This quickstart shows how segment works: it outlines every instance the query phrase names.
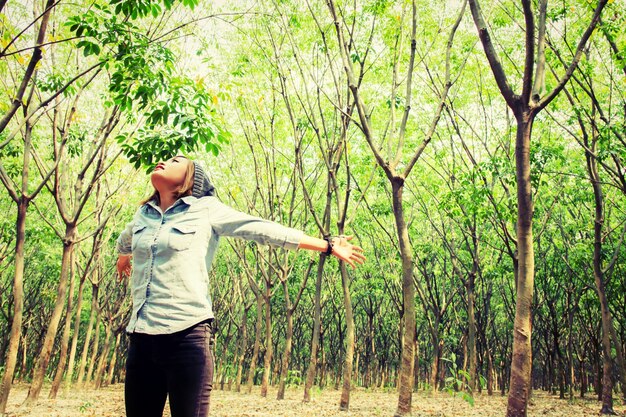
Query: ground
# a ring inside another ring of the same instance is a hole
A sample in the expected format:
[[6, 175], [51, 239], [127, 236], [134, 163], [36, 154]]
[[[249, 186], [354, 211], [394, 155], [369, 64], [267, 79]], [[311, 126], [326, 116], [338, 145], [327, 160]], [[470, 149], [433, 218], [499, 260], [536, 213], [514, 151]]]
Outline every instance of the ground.
[[[306, 404], [302, 403], [302, 388], [294, 387], [287, 390], [285, 400], [279, 401], [275, 399], [276, 391], [271, 388], [267, 398], [261, 398], [258, 386], [249, 394], [215, 390], [212, 395], [211, 406], [211, 417], [260, 417], [264, 416], [307, 417], [365, 417], [392, 416], [397, 404], [397, 395], [392, 391], [369, 391], [359, 388], [352, 392], [350, 402], [350, 412], [339, 412], [338, 405], [340, 392], [331, 389], [312, 391], [312, 401]], [[12, 390], [7, 411], [9, 417], [124, 417], [123, 386], [119, 384], [97, 390], [92, 390], [61, 392], [56, 400], [48, 400], [46, 397], [50, 387], [43, 386], [42, 398], [37, 405], [29, 409], [20, 407], [21, 402], [25, 399], [28, 389], [27, 385], [18, 385]], [[459, 397], [453, 397], [444, 392], [434, 395], [422, 392], [414, 393], [412, 417], [469, 417], [473, 416], [488, 417], [501, 417], [505, 415], [506, 405], [506, 397], [481, 395], [476, 395], [474, 407]], [[529, 417], [549, 416], [562, 417], [597, 417], [601, 404], [591, 398], [583, 400], [577, 398], [571, 403], [535, 390], [528, 414]], [[615, 411], [626, 417], [626, 408], [615, 395]], [[170, 417], [169, 411], [166, 406], [165, 417]]]

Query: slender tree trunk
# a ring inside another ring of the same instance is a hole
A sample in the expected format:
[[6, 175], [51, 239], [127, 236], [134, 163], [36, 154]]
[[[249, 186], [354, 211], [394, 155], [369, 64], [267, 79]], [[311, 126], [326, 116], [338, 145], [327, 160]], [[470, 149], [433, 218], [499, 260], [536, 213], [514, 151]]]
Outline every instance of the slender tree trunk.
[[415, 288], [413, 280], [413, 258], [408, 235], [408, 231], [404, 215], [402, 195], [403, 193], [404, 179], [400, 177], [395, 177], [392, 182], [392, 197], [394, 216], [399, 240], [399, 244], [402, 261], [402, 286], [404, 321], [399, 382], [399, 397], [395, 417], [401, 417], [411, 412], [413, 385], [414, 343], [416, 338], [415, 295]]
[[414, 370], [414, 391], [417, 391], [419, 387], [419, 369], [420, 371], [419, 364], [419, 344], [417, 338], [414, 342], [414, 366], [413, 364]]
[[[293, 311], [287, 308], [286, 316], [287, 326], [286, 330], [285, 343], [285, 347], [283, 353], [281, 369], [281, 373], [279, 379], [279, 386], [277, 396], [277, 400], [283, 400], [285, 391], [286, 379], [287, 379], [290, 360], [292, 347], [293, 331]], [[285, 282], [285, 291], [287, 291], [287, 285]]]
[[489, 396], [493, 396], [494, 384], [494, 372], [492, 354], [490, 349], [486, 348], [485, 350], [487, 358], [488, 363], [487, 380], [487, 391]]
[[74, 248], [75, 225], [68, 225], [66, 228], [65, 238], [63, 244], [63, 250], [60, 280], [58, 285], [56, 302], [48, 326], [41, 351], [38, 358], [33, 375], [33, 380], [26, 399], [24, 405], [28, 406], [34, 404], [38, 398], [43, 384], [46, 371], [52, 352], [59, 325], [66, 300], [69, 277], [69, 268], [71, 259], [71, 255]]
[[64, 328], [61, 343], [61, 350], [56, 372], [49, 395], [48, 399], [55, 399], [56, 397], [62, 381], [66, 366], [69, 341], [72, 319], [74, 284], [74, 256], [70, 256], [69, 291]]
[[99, 358], [97, 364], [94, 387], [98, 389], [101, 387], [104, 374], [110, 351], [111, 346], [112, 334], [112, 323], [106, 323], [105, 328], [105, 342], [102, 353]]
[[325, 332], [324, 334], [325, 329], [323, 329], [320, 324], [320, 348], [321, 352], [320, 359], [320, 370], [319, 385], [320, 389], [325, 388], [327, 380], [327, 366], [326, 353], [326, 349], [324, 349], [324, 338]]
[[315, 289], [314, 309], [313, 332], [311, 344], [311, 354], [307, 371], [303, 402], [310, 402], [310, 391], [314, 383], [317, 367], [317, 355], [319, 350], [321, 321], [321, 290], [323, 274], [323, 271], [326, 259], [326, 254], [320, 254], [317, 270]]
[[229, 343], [230, 337], [231, 339], [230, 333], [232, 325], [232, 321], [230, 319], [228, 322], [228, 326], [226, 330], [222, 345], [222, 351], [217, 361], [216, 362], [216, 369], [221, 369], [220, 374], [219, 380], [220, 390], [224, 391], [224, 385], [228, 376], [227, 374], [228, 370], [226, 366], [221, 365], [226, 362], [227, 354]]
[[[433, 359], [431, 369], [432, 373], [431, 377], [432, 385], [431, 389], [433, 394], [437, 394], [441, 387], [440, 386], [442, 382], [442, 371], [445, 369], [441, 366], [442, 364], [443, 346], [443, 339], [440, 339], [437, 334], [433, 336]], [[438, 323], [435, 328], [439, 327]], [[439, 320], [436, 321], [439, 323]]]
[[94, 381], [94, 377], [93, 372], [96, 367], [96, 358], [98, 357], [100, 340], [100, 329], [101, 311], [102, 310], [98, 309], [95, 320], [94, 329], [94, 342], [89, 361], [86, 377], [86, 383], [90, 383]]
[[574, 383], [575, 377], [574, 364], [573, 333], [573, 329], [574, 309], [572, 305], [572, 294], [573, 288], [569, 287], [567, 293], [568, 322], [568, 344], [567, 353], [568, 359], [569, 381], [568, 387], [569, 393], [569, 400], [573, 402], [574, 394]]
[[28, 339], [24, 333], [27, 332], [23, 332], [21, 339], [22, 353], [22, 358], [20, 371], [18, 375], [17, 374], [17, 379], [19, 382], [23, 381], [28, 372], [27, 373], [28, 363]]
[[[6, 407], [14, 376], [21, 336], [24, 305], [24, 291], [23, 287], [24, 259], [25, 225], [27, 209], [30, 201], [22, 196], [17, 204], [16, 237], [15, 259], [14, 264], [13, 297], [13, 317], [11, 326], [9, 343], [5, 363], [5, 367], [0, 390], [0, 415], [5, 413]], [[22, 353], [26, 355], [26, 350]]]
[[599, 179], [597, 168], [595, 160], [587, 153], [587, 163], [588, 171], [593, 188], [595, 205], [594, 240], [593, 270], [597, 293], [600, 301], [602, 326], [603, 366], [602, 397], [602, 403], [601, 414], [615, 414], [613, 407], [613, 388], [612, 367], [613, 361], [611, 355], [611, 332], [613, 325], [605, 290], [604, 275], [602, 269], [602, 242], [603, 238], [602, 234], [604, 221], [603, 194]]
[[303, 402], [308, 403], [311, 399], [311, 389], [315, 380], [315, 375], [317, 372], [317, 353], [319, 349], [322, 309], [321, 305], [322, 289], [322, 279], [324, 271], [324, 265], [326, 262], [326, 254], [320, 254], [319, 261], [317, 265], [317, 275], [315, 279], [315, 295], [313, 315], [313, 336], [311, 342], [311, 355], [309, 359], [309, 365], [306, 374], [306, 381], [304, 385], [304, 397]]
[[[349, 286], [349, 279], [347, 269], [344, 262], [340, 263], [344, 301], [345, 315], [346, 320], [345, 355], [343, 369], [343, 377], [342, 392], [340, 400], [340, 410], [345, 411], [349, 410], [350, 395], [353, 363], [353, 359], [355, 347], [354, 319]], [[344, 231], [340, 230], [340, 234]]]
[[477, 360], [476, 347], [476, 323], [474, 310], [475, 300], [475, 293], [474, 289], [475, 281], [475, 277], [474, 273], [470, 273], [467, 282], [468, 310], [468, 340], [469, 372], [469, 376], [468, 387], [471, 394], [476, 390], [477, 380], [476, 382], [477, 376], [476, 364]]
[[86, 279], [86, 273], [81, 278], [79, 286], [76, 306], [76, 310], [74, 322], [74, 331], [71, 344], [67, 370], [65, 378], [65, 385], [66, 389], [70, 387], [72, 383], [75, 360], [78, 344], [78, 340], [80, 329], [82, 306], [84, 286]]
[[248, 375], [247, 384], [247, 394], [251, 393], [255, 375], [260, 346], [260, 341], [262, 324], [263, 312], [263, 303], [262, 298], [259, 294], [256, 298], [257, 300], [257, 315], [255, 327], [255, 339], [251, 361]]
[[95, 321], [97, 312], [99, 310], [98, 303], [98, 296], [99, 288], [97, 284], [92, 284], [92, 299], [90, 316], [86, 333], [79, 366], [77, 380], [78, 387], [81, 388], [84, 386], [84, 377], [87, 367], [87, 358], [91, 341]]
[[246, 323], [247, 319], [247, 310], [244, 309], [242, 320], [241, 334], [239, 355], [237, 359], [237, 373], [235, 387], [236, 392], [241, 392], [241, 384], [242, 378], [243, 366], [248, 340], [248, 336]]
[[261, 396], [266, 398], [268, 389], [271, 370], [271, 363], [273, 356], [273, 348], [271, 320], [271, 304], [270, 306], [271, 292], [270, 283], [266, 281], [265, 284], [265, 291], [264, 300], [266, 305], [265, 314], [265, 329], [266, 333], [265, 342], [264, 368], [261, 386]]
[[516, 149], [515, 153], [518, 213], [517, 222], [517, 238], [518, 266], [516, 304], [513, 341], [513, 354], [511, 366], [510, 387], [507, 410], [507, 417], [526, 417], [527, 407], [531, 386], [532, 351], [531, 342], [531, 306], [533, 297], [534, 275], [534, 256], [532, 227], [533, 207], [530, 177], [530, 140], [534, 115], [523, 112], [517, 119]]
[[105, 383], [107, 386], [112, 384], [115, 369], [117, 360], [118, 347], [120, 343], [121, 337], [121, 332], [118, 332], [116, 336], [114, 344], [112, 349], [113, 353], [109, 366], [108, 374]]

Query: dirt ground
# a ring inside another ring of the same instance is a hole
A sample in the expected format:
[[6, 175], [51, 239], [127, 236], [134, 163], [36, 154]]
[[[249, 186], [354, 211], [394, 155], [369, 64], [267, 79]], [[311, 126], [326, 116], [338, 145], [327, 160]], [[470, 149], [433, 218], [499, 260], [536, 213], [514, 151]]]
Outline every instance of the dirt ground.
[[[258, 417], [265, 416], [306, 417], [367, 417], [392, 416], [396, 408], [397, 396], [394, 392], [374, 391], [356, 389], [352, 392], [350, 402], [350, 412], [340, 412], [338, 406], [340, 391], [331, 390], [312, 390], [312, 402], [306, 404], [302, 403], [302, 388], [295, 387], [287, 390], [285, 400], [279, 401], [275, 400], [276, 391], [271, 388], [267, 398], [261, 398], [258, 386], [249, 394], [215, 390], [212, 395], [211, 406], [211, 417]], [[40, 403], [29, 409], [20, 407], [21, 402], [25, 399], [28, 387], [24, 385], [17, 386], [12, 390], [7, 411], [9, 417], [124, 417], [123, 386], [119, 384], [97, 390], [92, 390], [61, 392], [56, 400], [47, 400], [48, 387], [43, 388]], [[506, 397], [481, 395], [477, 395], [473, 407], [459, 397], [453, 397], [444, 392], [434, 395], [422, 392], [414, 393], [412, 417], [466, 417], [475, 416], [488, 417], [493, 416], [501, 417], [505, 415]], [[583, 400], [577, 399], [572, 403], [535, 391], [528, 414], [531, 417], [547, 416], [566, 417], [598, 416], [600, 405], [597, 401], [590, 399]], [[622, 404], [615, 395], [615, 411], [626, 417], [626, 407]], [[168, 405], [163, 416], [170, 417]]]

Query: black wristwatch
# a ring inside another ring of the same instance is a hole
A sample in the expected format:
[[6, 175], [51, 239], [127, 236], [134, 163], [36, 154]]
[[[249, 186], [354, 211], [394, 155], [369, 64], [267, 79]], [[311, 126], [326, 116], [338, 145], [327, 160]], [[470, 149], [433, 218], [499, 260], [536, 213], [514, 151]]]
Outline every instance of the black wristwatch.
[[325, 240], [328, 244], [328, 246], [324, 254], [328, 256], [332, 255], [333, 251], [333, 246], [332, 239], [330, 236], [326, 236], [322, 239]]

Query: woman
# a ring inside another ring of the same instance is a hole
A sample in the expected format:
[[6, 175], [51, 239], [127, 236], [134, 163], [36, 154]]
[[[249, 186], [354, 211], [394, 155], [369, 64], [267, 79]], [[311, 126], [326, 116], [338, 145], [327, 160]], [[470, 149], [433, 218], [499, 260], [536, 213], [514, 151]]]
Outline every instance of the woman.
[[150, 178], [155, 190], [153, 195], [141, 205], [133, 219], [117, 239], [118, 254], [117, 268], [120, 279], [131, 274], [132, 314], [127, 329], [130, 339], [126, 368], [125, 392], [126, 412], [128, 417], [161, 417], [168, 394], [172, 417], [186, 417], [207, 416], [213, 375], [213, 356], [210, 348], [213, 313], [209, 290], [208, 273], [217, 248], [220, 236], [232, 236], [293, 250], [304, 249], [324, 252], [350, 264], [353, 268], [365, 260], [360, 247], [350, 244], [347, 238], [319, 239], [305, 235], [300, 231], [239, 212], [221, 203], [214, 195], [214, 188], [199, 164], [183, 156], [178, 156], [157, 164]]

